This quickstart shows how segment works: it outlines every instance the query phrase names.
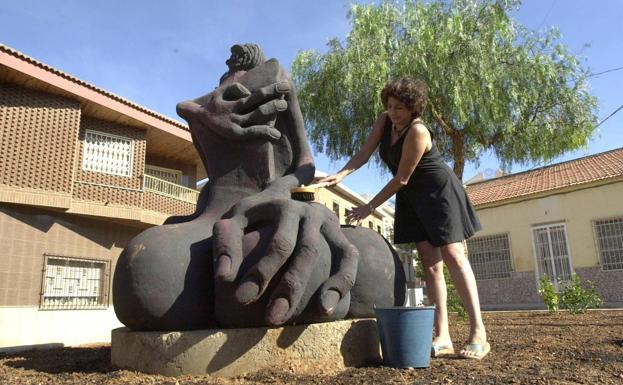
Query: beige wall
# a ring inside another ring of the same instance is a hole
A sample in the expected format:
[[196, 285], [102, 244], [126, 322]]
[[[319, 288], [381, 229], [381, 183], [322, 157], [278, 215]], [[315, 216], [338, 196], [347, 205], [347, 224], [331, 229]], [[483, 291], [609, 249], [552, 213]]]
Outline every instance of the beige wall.
[[[359, 205], [360, 203], [355, 202], [344, 195], [338, 194], [335, 190], [327, 188], [324, 188], [317, 190], [316, 199], [315, 200], [323, 204], [328, 208], [333, 211], [333, 202], [337, 202], [339, 205], [339, 220], [341, 224], [346, 224], [345, 218], [346, 210], [349, 210]], [[364, 227], [369, 227], [369, 222], [372, 221], [373, 229], [377, 232], [379, 227], [381, 229], [380, 233], [385, 236], [384, 231], [383, 216], [376, 214], [366, 218], [360, 225]]]
[[475, 235], [480, 236], [505, 233], [510, 233], [511, 249], [514, 269], [518, 272], [535, 271], [535, 259], [532, 247], [532, 226], [537, 225], [562, 222], [566, 224], [570, 257], [574, 268], [592, 267], [598, 265], [598, 255], [593, 228], [593, 220], [623, 216], [623, 180], [615, 183], [593, 186], [589, 188], [522, 201], [489, 208], [476, 208], [484, 229]]
[[30, 307], [0, 307], [0, 352], [24, 350], [37, 345], [51, 346], [72, 346], [86, 344], [110, 342], [112, 329], [124, 326], [117, 319], [112, 307], [100, 310], [74, 310], [52, 311], [40, 311], [36, 308]]
[[123, 248], [142, 229], [82, 217], [16, 205], [0, 204], [0, 244], [4, 246], [0, 252], [0, 307], [25, 306], [39, 306], [42, 283], [42, 273], [45, 254], [103, 260], [108, 261], [110, 265], [110, 276], [105, 284], [110, 286], [110, 277], [114, 271], [115, 263]]

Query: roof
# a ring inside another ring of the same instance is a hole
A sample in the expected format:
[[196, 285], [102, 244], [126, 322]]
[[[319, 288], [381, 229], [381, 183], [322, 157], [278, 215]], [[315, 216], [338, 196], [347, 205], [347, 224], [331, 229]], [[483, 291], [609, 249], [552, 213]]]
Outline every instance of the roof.
[[527, 171], [471, 184], [465, 187], [474, 206], [481, 206], [521, 198], [529, 199], [532, 195], [536, 195], [574, 187], [581, 188], [585, 185], [597, 182], [605, 182], [617, 180], [623, 180], [623, 147], [609, 151]]
[[176, 120], [156, 112], [122, 97], [86, 82], [71, 75], [52, 67], [10, 47], [0, 43], [0, 51], [40, 68], [48, 72], [52, 73], [72, 82], [85, 87], [102, 95], [154, 117], [158, 119], [188, 131], [188, 127], [184, 124]]

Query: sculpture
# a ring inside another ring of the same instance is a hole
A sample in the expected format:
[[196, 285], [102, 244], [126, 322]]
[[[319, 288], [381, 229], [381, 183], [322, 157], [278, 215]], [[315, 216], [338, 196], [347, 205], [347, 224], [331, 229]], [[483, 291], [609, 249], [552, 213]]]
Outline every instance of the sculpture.
[[340, 227], [338, 220], [332, 212], [321, 204], [295, 201], [290, 198], [290, 189], [312, 181], [315, 169], [294, 87], [287, 73], [274, 58], [265, 62], [262, 51], [255, 44], [233, 45], [228, 63], [229, 70], [221, 77], [219, 87], [207, 95], [177, 105], [178, 114], [188, 122], [193, 141], [210, 177], [200, 194], [195, 213], [189, 216], [171, 217], [164, 224], [146, 230], [131, 240], [118, 259], [113, 284], [113, 303], [118, 319], [134, 330], [184, 330], [217, 327], [244, 327], [327, 321], [349, 317], [373, 317], [373, 304], [386, 306], [404, 303], [405, 278], [400, 262], [390, 245], [377, 232], [359, 227]]

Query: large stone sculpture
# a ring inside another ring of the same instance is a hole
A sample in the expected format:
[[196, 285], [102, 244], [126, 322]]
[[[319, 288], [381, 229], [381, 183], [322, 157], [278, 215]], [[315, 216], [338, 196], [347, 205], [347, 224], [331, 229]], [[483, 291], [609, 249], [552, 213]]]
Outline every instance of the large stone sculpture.
[[231, 56], [227, 62], [229, 69], [221, 78], [219, 87], [205, 96], [177, 104], [178, 114], [188, 122], [194, 144], [211, 178], [201, 191], [195, 214], [185, 217], [171, 217], [163, 225], [148, 229], [133, 239], [124, 250], [117, 263], [113, 284], [113, 303], [118, 319], [133, 330], [184, 330], [217, 327], [244, 327], [319, 322], [350, 317], [368, 317], [373, 315], [373, 305], [395, 305], [404, 302], [405, 279], [401, 265], [390, 245], [377, 232], [359, 227], [342, 227], [333, 213], [321, 204], [295, 201], [290, 198], [290, 188], [311, 182], [315, 169], [294, 87], [286, 72], [275, 59], [265, 60], [259, 46], [249, 44], [233, 46]]

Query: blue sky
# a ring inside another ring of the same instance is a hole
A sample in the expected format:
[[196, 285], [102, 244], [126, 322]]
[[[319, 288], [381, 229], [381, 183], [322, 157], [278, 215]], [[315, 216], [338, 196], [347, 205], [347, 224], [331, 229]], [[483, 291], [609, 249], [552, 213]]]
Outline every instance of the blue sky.
[[[268, 57], [276, 57], [287, 69], [299, 50], [315, 49], [324, 52], [328, 40], [333, 37], [344, 39], [350, 28], [346, 15], [350, 1], [338, 0], [289, 1], [285, 0], [190, 0], [159, 2], [143, 0], [90, 0], [38, 0], [0, 0], [0, 42], [74, 76], [176, 119], [175, 106], [177, 102], [202, 95], [214, 88], [225, 67], [231, 44], [253, 42], [260, 44]], [[525, 0], [515, 16], [526, 27], [537, 30], [556, 25], [562, 32], [561, 42], [569, 46], [571, 52], [586, 57], [584, 64], [596, 73], [623, 66], [623, 0]], [[598, 116], [601, 120], [623, 105], [623, 69], [591, 78], [591, 92], [600, 99]], [[623, 146], [623, 110], [601, 125], [586, 149], [568, 153], [553, 162], [557, 162], [609, 150]], [[364, 167], [344, 181], [346, 185], [357, 192], [375, 195], [390, 177], [382, 168], [373, 165]], [[480, 171], [498, 168], [498, 161], [486, 154], [478, 167], [468, 163], [464, 176], [465, 181]], [[337, 171], [346, 161], [331, 162], [321, 154], [316, 154], [317, 169], [330, 173]], [[513, 172], [521, 171], [531, 167], [514, 166]]]

